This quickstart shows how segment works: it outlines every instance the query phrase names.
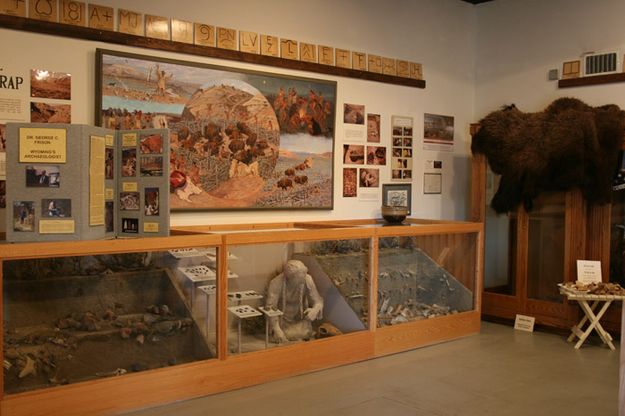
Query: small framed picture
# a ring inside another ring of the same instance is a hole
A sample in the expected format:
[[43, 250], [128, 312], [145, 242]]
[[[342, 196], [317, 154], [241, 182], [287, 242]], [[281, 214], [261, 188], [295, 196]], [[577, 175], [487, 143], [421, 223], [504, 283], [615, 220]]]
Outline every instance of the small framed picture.
[[137, 218], [122, 218], [122, 232], [125, 233], [138, 233], [139, 229], [139, 223]]
[[34, 201], [13, 201], [13, 230], [17, 232], [33, 232], [34, 230], [35, 218]]
[[26, 177], [26, 187], [45, 187], [56, 188], [60, 187], [60, 169], [58, 165], [27, 165], [25, 169]]
[[140, 150], [142, 154], [157, 153], [155, 154], [163, 153], [163, 140], [161, 134], [152, 134], [148, 135], [142, 135], [140, 139]]
[[382, 184], [382, 201], [383, 205], [390, 206], [395, 206], [406, 207], [408, 211], [407, 215], [411, 215], [411, 186], [410, 182], [405, 184]]
[[71, 199], [42, 199], [42, 217], [52, 217], [63, 218], [72, 216], [71, 211]]

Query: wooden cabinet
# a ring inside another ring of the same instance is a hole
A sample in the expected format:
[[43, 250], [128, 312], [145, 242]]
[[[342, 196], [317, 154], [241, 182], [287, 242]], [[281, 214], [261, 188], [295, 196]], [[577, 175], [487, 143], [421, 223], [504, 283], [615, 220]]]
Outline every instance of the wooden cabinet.
[[[484, 156], [477, 154], [473, 159], [471, 220], [483, 222], [485, 230], [484, 286], [482, 312], [485, 317], [507, 320], [513, 320], [517, 314], [535, 316], [537, 324], [558, 328], [569, 328], [578, 321], [579, 311], [578, 306], [565, 300], [557, 291], [557, 283], [576, 280], [576, 259], [598, 260], [602, 261], [602, 274], [604, 281], [619, 279], [610, 268], [611, 233], [613, 251], [616, 242], [620, 242], [623, 257], [623, 233], [619, 236], [614, 236], [614, 230], [625, 229], [625, 210], [617, 217], [611, 217], [612, 205], [588, 206], [579, 190], [545, 193], [536, 198], [532, 212], [527, 212], [521, 205], [514, 212], [498, 215], [488, 206], [497, 186], [497, 177], [489, 170]], [[607, 327], [614, 331], [619, 331], [620, 305], [614, 305], [604, 319]], [[624, 204], [618, 203], [619, 211]]]

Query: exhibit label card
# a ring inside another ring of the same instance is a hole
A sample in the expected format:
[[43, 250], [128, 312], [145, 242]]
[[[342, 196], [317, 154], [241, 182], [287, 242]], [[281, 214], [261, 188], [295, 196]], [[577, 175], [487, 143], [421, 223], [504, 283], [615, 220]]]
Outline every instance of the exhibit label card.
[[51, 128], [19, 128], [19, 162], [43, 163], [47, 162], [62, 163], [66, 163], [67, 154], [66, 149], [67, 133], [65, 129]]
[[143, 232], [148, 233], [152, 232], [154, 233], [158, 233], [159, 231], [159, 223], [157, 222], [144, 222]]
[[106, 200], [110, 200], [114, 199], [114, 189], [112, 188], [106, 188], [105, 191], [105, 198]]
[[123, 182], [122, 185], [122, 191], [125, 192], [137, 192], [138, 190], [138, 183], [136, 182]]
[[75, 231], [75, 224], [74, 220], [47, 220], [41, 219], [39, 222], [39, 234], [73, 234]]
[[105, 145], [111, 147], [115, 145], [114, 140], [114, 136], [112, 135], [105, 135]]
[[89, 226], [96, 226], [104, 225], [105, 213], [105, 183], [104, 179], [105, 167], [105, 138], [98, 136], [91, 136], [90, 141], [89, 179]]
[[528, 316], [517, 314], [516, 316], [514, 328], [515, 330], [519, 330], [529, 332], [533, 332], [535, 320], [535, 317]]
[[601, 266], [601, 261], [581, 260], [577, 260], [577, 280], [583, 283], [598, 283], [602, 281]]
[[135, 147], [137, 143], [137, 134], [135, 133], [126, 133], [122, 134], [122, 146], [125, 147]]

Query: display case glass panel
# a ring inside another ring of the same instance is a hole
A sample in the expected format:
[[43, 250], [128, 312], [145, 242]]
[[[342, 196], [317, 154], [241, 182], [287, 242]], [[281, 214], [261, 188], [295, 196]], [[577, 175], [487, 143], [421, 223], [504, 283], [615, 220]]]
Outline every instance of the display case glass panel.
[[564, 281], [565, 214], [566, 194], [562, 192], [541, 193], [534, 201], [533, 209], [529, 214], [528, 243], [527, 292], [528, 298], [559, 303], [563, 302], [557, 284]]
[[489, 168], [486, 177], [486, 204], [484, 224], [485, 230], [485, 243], [484, 253], [485, 257], [484, 268], [484, 290], [488, 292], [509, 295], [516, 295], [516, 279], [515, 268], [510, 266], [515, 264], [515, 260], [517, 233], [517, 217], [516, 212], [510, 212], [506, 214], [498, 214], [489, 206], [495, 191], [498, 187], [501, 176], [493, 173]]
[[475, 309], [475, 286], [476, 266], [475, 257], [477, 240], [475, 234], [448, 234], [438, 235], [395, 237], [381, 237], [379, 241], [378, 272], [377, 325], [381, 327], [454, 314]]
[[228, 280], [228, 350], [230, 354], [238, 354], [339, 335], [367, 329], [369, 298], [369, 239], [293, 242], [229, 246], [230, 253], [235, 259], [228, 260], [228, 270], [239, 278]]
[[80, 382], [215, 358], [214, 302], [207, 304], [198, 287], [216, 283], [217, 252], [214, 247], [148, 252], [3, 261], [4, 375], [4, 393], [14, 393]]

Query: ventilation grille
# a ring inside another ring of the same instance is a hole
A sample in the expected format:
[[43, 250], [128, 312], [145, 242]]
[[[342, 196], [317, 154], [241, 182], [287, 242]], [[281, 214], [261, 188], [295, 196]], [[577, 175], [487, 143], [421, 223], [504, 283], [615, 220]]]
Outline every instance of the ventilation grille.
[[609, 52], [611, 53], [597, 54], [589, 55], [585, 57], [585, 68], [584, 75], [596, 75], [608, 73], [612, 73], [617, 71], [617, 52]]

